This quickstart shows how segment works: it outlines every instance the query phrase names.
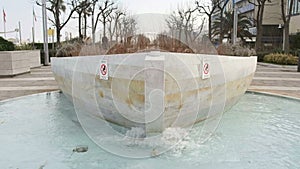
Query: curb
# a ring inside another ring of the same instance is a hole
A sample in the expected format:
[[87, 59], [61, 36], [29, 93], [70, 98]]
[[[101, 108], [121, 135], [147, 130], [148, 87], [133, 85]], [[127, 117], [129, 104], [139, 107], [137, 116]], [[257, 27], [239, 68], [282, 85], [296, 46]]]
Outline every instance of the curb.
[[263, 92], [259, 91], [247, 90], [246, 93], [253, 94], [263, 95], [267, 96], [271, 96], [281, 98], [295, 101], [299, 101], [300, 103], [300, 98], [289, 96], [278, 94], [273, 93], [269, 92]]
[[267, 63], [261, 62], [257, 62], [257, 65], [259, 65], [268, 67], [281, 68], [296, 69], [297, 69], [297, 65], [282, 65]]
[[44, 92], [32, 94], [21, 96], [7, 99], [3, 100], [0, 101], [0, 105], [2, 103], [10, 102], [8, 101], [14, 101], [25, 98], [26, 97], [39, 95], [51, 93], [59, 93], [60, 92], [60, 88], [59, 90]]

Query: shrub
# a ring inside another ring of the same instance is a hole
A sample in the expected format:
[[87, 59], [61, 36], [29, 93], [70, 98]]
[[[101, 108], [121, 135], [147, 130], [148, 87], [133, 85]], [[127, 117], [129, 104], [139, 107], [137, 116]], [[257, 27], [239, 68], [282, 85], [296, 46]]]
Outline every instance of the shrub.
[[257, 61], [259, 62], [263, 62], [264, 61], [264, 57], [269, 54], [273, 52], [266, 51], [262, 51], [264, 52], [258, 52], [257, 55], [257, 59], [258, 57]]
[[81, 44], [79, 43], [65, 43], [67, 44], [63, 44], [62, 47], [57, 50], [56, 57], [66, 57], [75, 56], [79, 56], [79, 55], [81, 48]]
[[33, 48], [32, 44], [23, 44], [19, 46], [15, 46], [17, 47], [14, 49], [19, 50], [32, 50]]
[[299, 57], [288, 54], [274, 53], [273, 53], [266, 55], [264, 58], [264, 62], [271, 63], [287, 65], [297, 65], [298, 63], [298, 58]]
[[15, 46], [12, 42], [8, 41], [1, 37], [0, 38], [0, 51], [11, 51], [15, 50]]
[[238, 56], [252, 56], [256, 55], [256, 54], [255, 50], [251, 49], [247, 47], [244, 47], [240, 45], [224, 44], [223, 44], [219, 46], [217, 50], [219, 52], [217, 53], [221, 55]]
[[290, 35], [290, 47], [293, 51], [294, 50], [300, 49], [300, 33], [298, 33], [294, 35]]

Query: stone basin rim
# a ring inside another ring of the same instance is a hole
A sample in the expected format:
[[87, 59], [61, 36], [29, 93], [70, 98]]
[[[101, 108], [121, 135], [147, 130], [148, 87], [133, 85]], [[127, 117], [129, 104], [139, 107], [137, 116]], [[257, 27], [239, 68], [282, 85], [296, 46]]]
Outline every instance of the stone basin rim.
[[280, 94], [272, 93], [272, 92], [256, 91], [252, 90], [248, 90], [244, 93], [249, 94], [254, 94], [268, 96], [279, 98], [291, 100], [300, 102], [300, 98], [295, 97], [291, 96], [284, 95]]
[[22, 99], [26, 97], [41, 95], [49, 93], [58, 93], [62, 90], [59, 89], [58, 90], [48, 91], [37, 93], [26, 95], [16, 97], [5, 99], [0, 101], [0, 103], [5, 103], [10, 101], [14, 101]]
[[[267, 96], [279, 98], [291, 100], [300, 102], [300, 98], [284, 95], [272, 93], [270, 92], [266, 92], [258, 91], [248, 90], [244, 93], [247, 94], [254, 94]], [[10, 101], [14, 101], [22, 99], [26, 97], [41, 95], [49, 93], [58, 93], [62, 91], [60, 90], [54, 90], [56, 91], [52, 91], [37, 93], [28, 95], [20, 96], [16, 97], [3, 100], [0, 101], [0, 103], [5, 103]]]

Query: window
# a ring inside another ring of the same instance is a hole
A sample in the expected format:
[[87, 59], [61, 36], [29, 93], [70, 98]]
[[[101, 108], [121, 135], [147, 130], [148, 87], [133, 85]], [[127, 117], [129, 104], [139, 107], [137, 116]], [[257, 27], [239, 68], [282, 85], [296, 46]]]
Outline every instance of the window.
[[[292, 10], [292, 15], [300, 14], [300, 1], [298, 0], [294, 0], [294, 2]], [[288, 0], [288, 5], [290, 2], [290, 0]]]

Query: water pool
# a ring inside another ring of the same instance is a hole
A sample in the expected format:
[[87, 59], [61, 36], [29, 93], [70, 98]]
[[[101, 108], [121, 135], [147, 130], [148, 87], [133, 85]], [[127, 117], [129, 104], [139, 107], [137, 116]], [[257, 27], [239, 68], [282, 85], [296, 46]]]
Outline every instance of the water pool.
[[[74, 109], [71, 103], [61, 94], [57, 92], [33, 95], [2, 102], [0, 104], [0, 168], [24, 169], [45, 168], [89, 168], [87, 169], [100, 168], [110, 169], [121, 168], [147, 169], [154, 168], [205, 168], [222, 169], [226, 168], [237, 169], [258, 169], [262, 168], [267, 169], [300, 169], [300, 102], [296, 100], [262, 95], [258, 94], [246, 94], [237, 105], [224, 114], [218, 128], [209, 140], [201, 144], [197, 142], [198, 129], [201, 125], [195, 126], [192, 130], [188, 140], [160, 156], [154, 158], [136, 159], [123, 158], [105, 151], [91, 141], [74, 117]], [[79, 145], [83, 145], [88, 146], [89, 150], [84, 153], [76, 153], [72, 154], [72, 150]]]

